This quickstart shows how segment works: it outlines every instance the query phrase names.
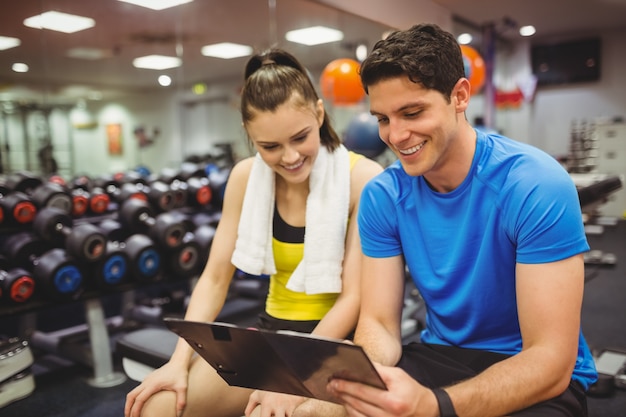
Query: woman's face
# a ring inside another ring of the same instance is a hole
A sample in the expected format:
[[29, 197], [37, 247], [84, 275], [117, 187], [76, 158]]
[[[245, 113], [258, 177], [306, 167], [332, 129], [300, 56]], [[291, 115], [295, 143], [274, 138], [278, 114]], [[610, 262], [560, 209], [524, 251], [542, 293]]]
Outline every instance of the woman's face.
[[301, 183], [308, 180], [312, 167], [321, 145], [319, 130], [324, 118], [324, 110], [321, 100], [314, 105], [302, 105], [301, 100], [291, 99], [277, 108], [275, 112], [265, 111], [256, 113], [254, 118], [246, 125], [247, 132], [256, 149], [265, 162], [269, 166], [288, 183]]

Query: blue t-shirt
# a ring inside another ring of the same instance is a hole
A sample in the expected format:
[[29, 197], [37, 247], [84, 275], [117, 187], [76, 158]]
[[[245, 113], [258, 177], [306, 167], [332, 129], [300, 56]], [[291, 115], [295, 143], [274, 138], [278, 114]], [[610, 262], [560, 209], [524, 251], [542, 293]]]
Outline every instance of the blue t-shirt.
[[[398, 160], [367, 184], [362, 194], [358, 219], [363, 251], [367, 256], [380, 258], [403, 255], [411, 275], [427, 306], [426, 327], [421, 336], [422, 342], [441, 344], [512, 354], [522, 351], [522, 342], [516, 305], [515, 266], [517, 262], [531, 264], [558, 261], [589, 250], [584, 230], [577, 191], [569, 175], [555, 159], [535, 147], [498, 135], [477, 131], [477, 145], [470, 172], [462, 183], [452, 192], [440, 193], [432, 190], [422, 176], [408, 176]], [[597, 377], [593, 358], [581, 332], [579, 338], [578, 356], [573, 378], [587, 388]]]

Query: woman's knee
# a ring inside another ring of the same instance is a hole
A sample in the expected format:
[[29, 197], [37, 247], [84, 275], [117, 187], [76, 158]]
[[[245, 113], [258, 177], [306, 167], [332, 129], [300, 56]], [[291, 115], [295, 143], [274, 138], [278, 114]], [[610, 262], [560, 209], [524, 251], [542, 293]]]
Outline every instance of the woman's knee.
[[343, 406], [336, 404], [319, 400], [309, 399], [296, 408], [294, 413], [294, 417], [316, 417], [320, 416], [331, 417], [345, 417], [347, 414]]
[[176, 397], [174, 392], [170, 391], [161, 391], [151, 396], [146, 402], [142, 408], [141, 417], [177, 417], [176, 408]]

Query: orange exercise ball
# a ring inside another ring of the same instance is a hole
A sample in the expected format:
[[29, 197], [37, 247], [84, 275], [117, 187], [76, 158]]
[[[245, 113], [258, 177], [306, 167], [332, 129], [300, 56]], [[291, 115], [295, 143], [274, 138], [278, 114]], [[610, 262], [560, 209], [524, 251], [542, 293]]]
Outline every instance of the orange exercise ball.
[[471, 94], [475, 94], [479, 92], [484, 85], [486, 76], [485, 71], [485, 63], [482, 57], [477, 50], [470, 46], [466, 45], [460, 45], [464, 62], [465, 74], [471, 85]]
[[355, 60], [347, 58], [332, 60], [323, 70], [320, 80], [322, 96], [336, 105], [350, 105], [358, 103], [365, 97], [365, 92], [362, 86], [359, 74], [359, 70], [360, 64]]

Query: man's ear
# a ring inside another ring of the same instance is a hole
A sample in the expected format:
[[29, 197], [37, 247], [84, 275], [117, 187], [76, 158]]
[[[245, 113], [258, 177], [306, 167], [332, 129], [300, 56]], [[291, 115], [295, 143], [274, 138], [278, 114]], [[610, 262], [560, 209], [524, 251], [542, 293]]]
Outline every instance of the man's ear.
[[453, 103], [458, 112], [464, 112], [468, 107], [471, 94], [471, 86], [469, 80], [463, 77], [457, 81], [452, 91], [451, 98], [452, 105]]

